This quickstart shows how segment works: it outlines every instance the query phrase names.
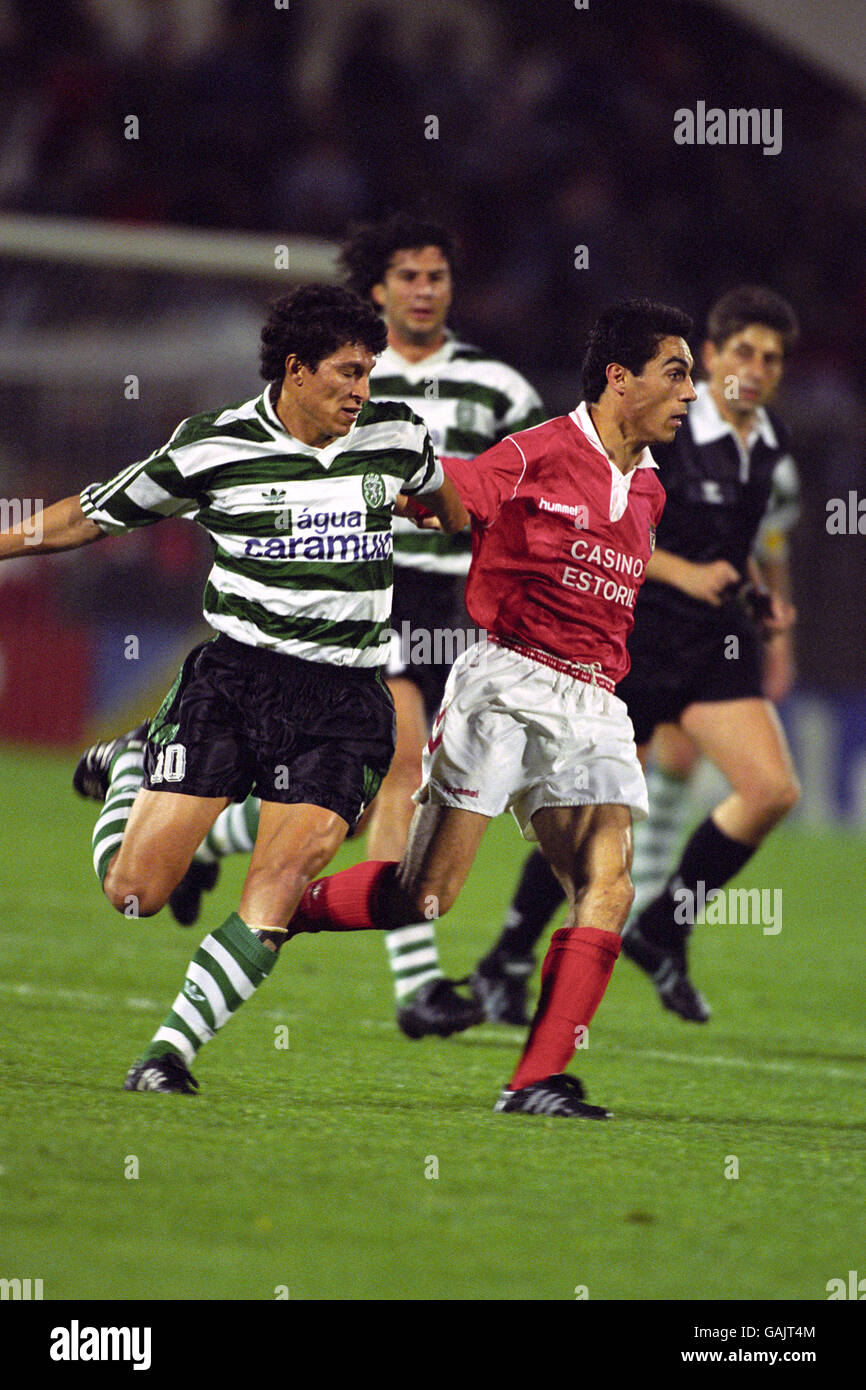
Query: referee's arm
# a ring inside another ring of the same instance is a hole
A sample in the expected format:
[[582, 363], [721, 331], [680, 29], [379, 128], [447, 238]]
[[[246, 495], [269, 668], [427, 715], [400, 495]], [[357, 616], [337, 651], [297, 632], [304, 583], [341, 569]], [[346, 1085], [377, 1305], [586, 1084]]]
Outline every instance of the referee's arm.
[[728, 561], [721, 559], [707, 563], [696, 563], [657, 547], [654, 551], [647, 565], [646, 578], [671, 585], [692, 597], [717, 607], [722, 604], [731, 586], [740, 582], [741, 576]]
[[28, 518], [14, 524], [0, 533], [0, 560], [24, 556], [33, 553], [56, 552], [78, 548], [96, 541], [105, 535], [104, 531], [86, 516], [81, 506], [80, 497], [76, 494], [56, 503]]

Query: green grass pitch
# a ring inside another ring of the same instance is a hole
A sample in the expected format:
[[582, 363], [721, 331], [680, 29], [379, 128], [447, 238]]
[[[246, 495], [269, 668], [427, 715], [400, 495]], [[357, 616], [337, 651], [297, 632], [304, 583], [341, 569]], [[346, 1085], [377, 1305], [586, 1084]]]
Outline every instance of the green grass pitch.
[[[231, 861], [196, 928], [181, 931], [166, 912], [148, 921], [123, 920], [101, 899], [88, 857], [93, 808], [70, 793], [73, 758], [3, 750], [0, 758], [2, 1021], [1, 1275], [43, 1279], [45, 1299], [271, 1300], [275, 1299], [484, 1300], [826, 1300], [826, 1282], [863, 1266], [864, 1081], [866, 1064], [861, 916], [864, 839], [838, 832], [783, 828], [748, 867], [740, 882], [783, 891], [783, 930], [766, 936], [757, 925], [697, 928], [694, 975], [715, 1008], [709, 1026], [688, 1025], [661, 1010], [646, 979], [623, 959], [573, 1069], [616, 1118], [603, 1124], [493, 1114], [492, 1104], [518, 1053], [520, 1033], [489, 1025], [448, 1040], [405, 1041], [396, 1029], [382, 941], [374, 933], [304, 938], [288, 947], [269, 981], [197, 1060], [198, 1098], [125, 1095], [122, 1077], [167, 1010], [199, 939], [234, 907], [244, 865]], [[498, 928], [525, 852], [510, 817], [493, 824], [463, 896], [439, 933], [446, 971], [465, 974]], [[335, 863], [344, 866], [362, 852], [350, 844]]]

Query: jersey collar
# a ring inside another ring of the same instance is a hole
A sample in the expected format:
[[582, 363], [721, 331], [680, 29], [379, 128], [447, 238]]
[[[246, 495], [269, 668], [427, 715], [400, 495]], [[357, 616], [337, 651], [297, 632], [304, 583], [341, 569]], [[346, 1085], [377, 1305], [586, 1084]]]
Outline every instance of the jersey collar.
[[569, 417], [592, 445], [603, 457], [610, 470], [611, 488], [609, 504], [609, 518], [611, 522], [618, 521], [624, 514], [628, 505], [630, 487], [633, 475], [641, 468], [658, 468], [648, 448], [644, 448], [634, 468], [624, 474], [611, 461], [593, 424], [587, 403], [582, 401]]
[[627, 474], [623, 474], [613, 465], [595, 428], [586, 402], [581, 402], [575, 410], [569, 413], [569, 417], [585, 435], [589, 441], [603, 456], [610, 466], [613, 473], [617, 475], [622, 479], [627, 479], [639, 468], [658, 468], [648, 447], [644, 448], [635, 467]]
[[[708, 382], [702, 381], [695, 385], [696, 399], [688, 410], [688, 421], [693, 440], [699, 446], [714, 442], [729, 433], [742, 449], [742, 441], [732, 425], [723, 418], [713, 398]], [[778, 444], [777, 437], [767, 411], [762, 406], [755, 411], [754, 426], [745, 443], [745, 449], [749, 454], [759, 438], [770, 448], [776, 448]]]
[[416, 376], [422, 378], [431, 374], [431, 368], [435, 369], [450, 362], [459, 344], [452, 330], [445, 328], [445, 341], [438, 350], [413, 363], [405, 358], [392, 346], [387, 346], [377, 359], [372, 372], [372, 376], [395, 372], [410, 379]]
[[289, 433], [280, 419], [271, 400], [269, 384], [260, 399], [264, 414], [269, 424], [286, 438], [291, 440], [293, 451], [309, 454], [317, 459], [327, 469], [335, 458], [353, 439], [357, 424], [356, 418], [347, 434], [336, 438], [328, 445], [320, 448], [307, 444]]

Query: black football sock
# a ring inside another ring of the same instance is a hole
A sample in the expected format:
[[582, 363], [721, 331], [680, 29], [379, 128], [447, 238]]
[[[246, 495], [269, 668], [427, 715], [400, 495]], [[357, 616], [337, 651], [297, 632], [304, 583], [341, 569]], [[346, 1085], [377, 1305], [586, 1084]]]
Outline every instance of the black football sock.
[[527, 859], [502, 932], [491, 953], [499, 952], [506, 957], [528, 957], [553, 915], [566, 896], [547, 861], [538, 849]]
[[733, 839], [719, 829], [710, 816], [698, 826], [685, 846], [679, 864], [662, 891], [643, 911], [633, 924], [645, 941], [666, 949], [680, 947], [688, 936], [694, 923], [694, 913], [688, 908], [702, 901], [713, 891], [720, 888], [738, 873], [753, 855], [757, 847]]

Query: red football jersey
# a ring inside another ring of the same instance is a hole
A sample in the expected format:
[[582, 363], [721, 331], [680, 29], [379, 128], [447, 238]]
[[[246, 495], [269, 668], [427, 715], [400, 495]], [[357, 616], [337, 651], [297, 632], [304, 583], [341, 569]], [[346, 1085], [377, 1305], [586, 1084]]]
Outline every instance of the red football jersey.
[[655, 530], [666, 499], [648, 448], [634, 469], [625, 476], [609, 461], [584, 403], [571, 413], [510, 436], [472, 460], [446, 459], [444, 465], [472, 518], [473, 556], [467, 582], [465, 603], [474, 622], [496, 636], [541, 649], [571, 662], [594, 663], [616, 684], [630, 669], [626, 642], [633, 625], [634, 604], [653, 548]]

